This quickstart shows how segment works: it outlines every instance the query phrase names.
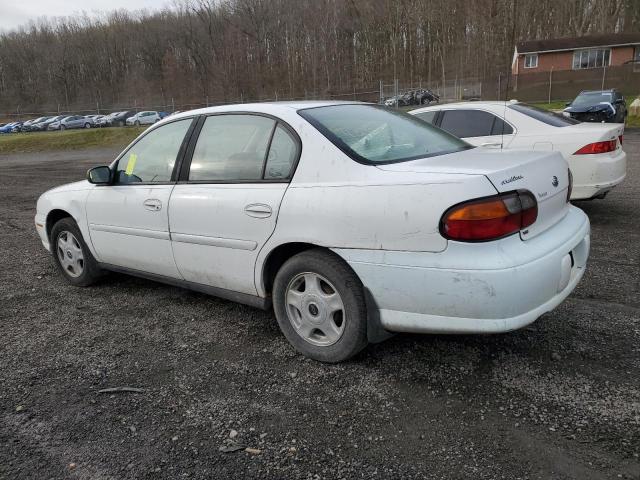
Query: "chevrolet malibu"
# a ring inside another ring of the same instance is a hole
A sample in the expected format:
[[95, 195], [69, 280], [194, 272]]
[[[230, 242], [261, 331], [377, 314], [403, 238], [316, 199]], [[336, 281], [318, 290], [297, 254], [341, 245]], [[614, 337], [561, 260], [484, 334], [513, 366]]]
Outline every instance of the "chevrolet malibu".
[[40, 239], [69, 283], [82, 287], [93, 284], [106, 271], [117, 271], [196, 290], [257, 307], [273, 308], [282, 333], [298, 351], [318, 361], [335, 362], [347, 359], [393, 332], [448, 333], [502, 333], [528, 325], [563, 301], [583, 277], [589, 250], [589, 221], [584, 212], [570, 205], [571, 177], [565, 160], [557, 152], [516, 152], [479, 149], [412, 116], [375, 105], [359, 103], [313, 102], [224, 106], [186, 112], [169, 117], [146, 130], [109, 165], [90, 169], [86, 180], [55, 188], [39, 197], [35, 222]]

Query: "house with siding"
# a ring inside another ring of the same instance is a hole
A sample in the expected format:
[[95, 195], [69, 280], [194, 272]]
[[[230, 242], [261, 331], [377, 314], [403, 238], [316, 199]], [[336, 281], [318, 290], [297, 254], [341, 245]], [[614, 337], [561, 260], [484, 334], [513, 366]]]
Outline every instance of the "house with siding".
[[577, 71], [634, 64], [633, 70], [640, 72], [640, 33], [605, 34], [580, 37], [525, 41], [516, 44], [512, 65], [512, 73], [521, 77], [531, 73], [566, 71], [570, 70]]

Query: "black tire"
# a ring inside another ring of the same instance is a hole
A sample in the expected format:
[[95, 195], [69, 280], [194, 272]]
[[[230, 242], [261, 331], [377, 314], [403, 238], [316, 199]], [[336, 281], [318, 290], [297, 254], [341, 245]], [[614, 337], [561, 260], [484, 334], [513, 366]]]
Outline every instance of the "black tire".
[[[55, 262], [59, 270], [68, 282], [74, 286], [85, 287], [92, 285], [103, 276], [104, 272], [98, 265], [95, 259], [91, 253], [84, 240], [82, 234], [75, 221], [71, 217], [66, 217], [55, 223], [52, 229], [50, 239], [51, 252]], [[80, 246], [84, 260], [82, 272], [79, 276], [73, 276], [62, 266], [58, 252], [58, 239], [66, 232], [70, 232], [77, 240]]]
[[[349, 266], [341, 259], [331, 252], [321, 249], [311, 249], [303, 252], [292, 257], [284, 263], [276, 275], [273, 290], [274, 310], [281, 330], [289, 342], [302, 354], [315, 360], [328, 363], [337, 363], [351, 358], [367, 346], [367, 312], [363, 286], [360, 280]], [[323, 346], [318, 346], [311, 343], [298, 334], [289, 319], [286, 302], [287, 289], [291, 281], [299, 275], [307, 272], [318, 274], [328, 280], [335, 288], [342, 300], [344, 307], [344, 330], [337, 342], [331, 345]]]
[[85, 123], [84, 126], [85, 130], [86, 129], [92, 128], [91, 127], [90, 123]]

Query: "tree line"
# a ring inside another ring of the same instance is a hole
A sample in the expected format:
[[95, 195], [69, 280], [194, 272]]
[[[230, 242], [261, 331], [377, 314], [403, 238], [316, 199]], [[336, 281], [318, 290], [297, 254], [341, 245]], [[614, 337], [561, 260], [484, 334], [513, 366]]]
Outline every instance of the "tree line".
[[87, 15], [57, 19], [43, 20], [0, 35], [0, 112], [70, 111], [78, 108], [159, 105], [247, 101], [276, 98], [303, 98], [310, 95], [328, 96], [376, 89], [379, 80], [431, 85], [465, 77], [487, 78], [509, 70], [515, 41], [622, 31], [637, 31], [640, 24], [640, 2], [634, 0], [192, 0], [180, 0], [161, 11], [115, 11], [97, 18]]

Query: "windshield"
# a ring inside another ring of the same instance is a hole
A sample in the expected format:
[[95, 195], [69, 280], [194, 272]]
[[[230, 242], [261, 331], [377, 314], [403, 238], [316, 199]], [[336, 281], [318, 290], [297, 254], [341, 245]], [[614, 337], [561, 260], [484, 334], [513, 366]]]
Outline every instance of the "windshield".
[[312, 108], [300, 110], [299, 114], [308, 121], [335, 145], [357, 162], [378, 164], [398, 162], [455, 152], [472, 148], [469, 144], [448, 133], [407, 114], [376, 105], [347, 104]]
[[580, 123], [579, 121], [559, 114], [523, 103], [508, 104], [508, 108], [512, 109], [548, 125], [559, 127], [564, 127]]
[[613, 97], [612, 92], [584, 92], [579, 94], [571, 104], [571, 105], [576, 107], [596, 105], [602, 102], [613, 103]]

